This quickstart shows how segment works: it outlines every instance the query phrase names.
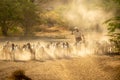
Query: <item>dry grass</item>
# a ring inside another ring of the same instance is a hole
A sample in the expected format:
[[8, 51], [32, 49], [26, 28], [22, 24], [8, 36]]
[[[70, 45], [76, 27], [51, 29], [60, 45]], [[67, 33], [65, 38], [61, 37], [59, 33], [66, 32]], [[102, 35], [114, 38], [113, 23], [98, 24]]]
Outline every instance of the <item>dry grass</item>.
[[63, 27], [55, 27], [57, 26], [53, 27], [45, 28], [42, 30], [44, 31], [38, 32], [33, 33], [37, 36], [42, 37], [58, 38], [70, 38], [71, 36], [71, 32]]

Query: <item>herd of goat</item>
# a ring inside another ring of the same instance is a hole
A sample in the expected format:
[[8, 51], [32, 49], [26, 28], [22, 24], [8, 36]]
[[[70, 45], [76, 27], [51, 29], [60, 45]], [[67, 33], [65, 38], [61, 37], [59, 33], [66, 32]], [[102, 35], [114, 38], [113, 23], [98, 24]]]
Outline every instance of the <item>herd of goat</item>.
[[[77, 54], [84, 49], [84, 50], [88, 51], [89, 49], [89, 53], [91, 50], [91, 53], [98, 53], [96, 54], [109, 53], [111, 50], [111, 48], [109, 44], [105, 42], [101, 43], [95, 43], [95, 45], [92, 44], [94, 43], [82, 43], [72, 44], [69, 42], [64, 41], [62, 42], [63, 41], [53, 42], [44, 41], [34, 42], [30, 42], [23, 44], [24, 43], [18, 44], [19, 43], [14, 43], [7, 41], [4, 45], [0, 46], [0, 59], [3, 60], [9, 60], [13, 61], [18, 60], [40, 60], [53, 59], [70, 58], [74, 56], [78, 56]], [[83, 54], [87, 54], [84, 52], [84, 53], [82, 51], [82, 55]]]
[[[1, 45], [0, 51], [0, 55], [1, 59], [6, 60], [19, 60], [19, 58], [23, 59], [24, 60], [41, 60], [46, 59], [59, 58], [66, 57], [64, 56], [68, 57], [68, 53], [70, 53], [69, 50], [70, 50], [69, 48], [70, 46], [68, 42], [41, 42], [43, 41], [34, 43], [30, 42], [32, 43], [29, 42], [24, 44], [17, 44], [7, 41], [9, 42], [6, 42], [2, 47]], [[60, 51], [62, 50], [63, 52]], [[60, 54], [62, 55], [59, 55]]]

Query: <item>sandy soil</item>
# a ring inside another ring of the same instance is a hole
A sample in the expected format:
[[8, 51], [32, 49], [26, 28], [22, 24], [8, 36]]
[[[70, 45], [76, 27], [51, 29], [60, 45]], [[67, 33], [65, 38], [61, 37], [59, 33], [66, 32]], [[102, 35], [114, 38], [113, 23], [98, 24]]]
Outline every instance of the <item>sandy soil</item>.
[[112, 57], [108, 56], [85, 56], [87, 57], [82, 57], [71, 59], [62, 59], [52, 60], [48, 60], [44, 62], [35, 61], [21, 62], [16, 62], [4, 61], [0, 61], [0, 80], [13, 80], [11, 75], [12, 75], [13, 72], [17, 70], [24, 70], [26, 75], [27, 76], [33, 80], [120, 80], [120, 56], [116, 56]]

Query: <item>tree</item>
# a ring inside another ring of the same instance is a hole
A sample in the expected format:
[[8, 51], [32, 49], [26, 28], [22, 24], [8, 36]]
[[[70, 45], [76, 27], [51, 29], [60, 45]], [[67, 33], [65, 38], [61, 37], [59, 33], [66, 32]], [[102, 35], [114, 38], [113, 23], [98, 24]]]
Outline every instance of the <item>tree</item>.
[[[110, 20], [108, 20], [104, 22], [108, 25], [107, 26], [109, 33], [108, 33], [111, 38], [110, 37], [110, 41], [114, 43], [115, 47], [115, 50], [113, 50], [119, 53], [120, 53], [120, 44], [119, 46], [120, 42], [120, 14], [119, 13], [120, 9], [120, 5], [119, 7], [120, 3], [120, 0], [113, 0], [114, 5], [115, 3], [114, 10], [114, 17], [109, 19]], [[108, 6], [106, 7], [111, 7], [109, 6]]]
[[39, 17], [37, 13], [36, 14], [36, 10], [37, 12], [36, 7], [33, 2], [30, 1], [32, 0], [3, 0], [1, 1], [0, 2], [0, 25], [2, 33], [4, 36], [8, 36], [8, 33], [7, 33], [9, 29], [16, 25], [20, 25], [23, 29], [25, 33], [25, 35], [30, 31], [28, 30], [30, 26], [31, 27], [34, 26], [38, 21], [39, 23]]
[[2, 32], [2, 33], [4, 36], [8, 36], [8, 33], [7, 32], [9, 28], [16, 24], [18, 19], [20, 15], [19, 16], [20, 12], [19, 14], [20, 10], [19, 12], [19, 5], [18, 7], [19, 3], [18, 4], [17, 0], [3, 0], [1, 1], [0, 2], [0, 25]]
[[115, 17], [108, 20], [106, 22], [108, 25], [109, 36], [111, 37], [110, 40], [112, 42], [115, 44], [115, 50], [116, 52], [120, 52], [120, 44], [119, 46], [120, 42], [120, 17], [118, 16], [119, 17]]
[[22, 17], [20, 19], [20, 23], [24, 31], [24, 35], [29, 35], [29, 33], [30, 33], [33, 26], [38, 24], [40, 21], [40, 20], [39, 16], [37, 12], [38, 12], [36, 8], [36, 4], [35, 6], [34, 3], [30, 1], [24, 0], [19, 0], [20, 2], [20, 3], [22, 10]]

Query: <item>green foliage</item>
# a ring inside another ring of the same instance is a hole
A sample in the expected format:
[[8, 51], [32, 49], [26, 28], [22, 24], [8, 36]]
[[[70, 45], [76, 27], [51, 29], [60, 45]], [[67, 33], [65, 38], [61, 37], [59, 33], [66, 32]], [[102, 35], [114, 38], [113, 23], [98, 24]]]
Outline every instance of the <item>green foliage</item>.
[[115, 47], [115, 51], [120, 52], [120, 44], [119, 46], [120, 42], [120, 17], [118, 16], [119, 17], [115, 17], [110, 19], [105, 22], [107, 25], [108, 23], [108, 28], [109, 34], [111, 37], [110, 41], [114, 43], [116, 48]]
[[104, 7], [108, 9], [106, 10], [112, 11], [110, 10], [114, 11], [115, 17], [112, 18], [106, 21], [105, 24], [107, 24], [107, 26], [109, 33], [108, 33], [111, 38], [110, 39], [111, 42], [115, 44], [115, 50], [113, 50], [120, 53], [120, 13], [119, 15], [120, 7], [120, 0], [104, 0], [105, 4], [105, 6]]
[[116, 52], [120, 52], [120, 33], [115, 33], [110, 35], [111, 37], [110, 41], [114, 43], [115, 45], [114, 51]]
[[37, 12], [36, 7], [30, 0], [4, 0], [0, 1], [0, 24], [1, 30], [4, 36], [6, 36], [9, 34], [7, 33], [10, 28], [11, 28], [15, 29], [14, 28], [13, 26], [17, 25], [15, 26], [19, 25], [23, 28], [25, 32], [27, 31], [28, 33], [29, 29], [28, 31], [25, 29], [28, 29], [28, 26], [31, 27], [37, 24], [38, 21], [39, 23], [39, 17], [37, 13], [35, 12]]
[[26, 0], [19, 0], [20, 2], [21, 7], [22, 11], [21, 15], [22, 13], [22, 15], [20, 19], [20, 22], [24, 30], [24, 34], [27, 35], [31, 32], [31, 28], [35, 25], [37, 25], [40, 21], [39, 16], [37, 12], [36, 6], [31, 2], [29, 2]]
[[1, 1], [0, 2], [0, 25], [3, 35], [6, 36], [8, 35], [7, 32], [9, 28], [10, 27], [11, 27], [17, 23], [17, 20], [20, 18], [17, 16], [21, 16], [19, 14], [20, 11], [18, 5], [20, 4], [16, 1], [18, 0], [3, 0]]
[[115, 32], [116, 29], [120, 29], [120, 17], [118, 16], [119, 17], [115, 17], [110, 19], [105, 22], [106, 23], [108, 24], [108, 28], [109, 32]]

